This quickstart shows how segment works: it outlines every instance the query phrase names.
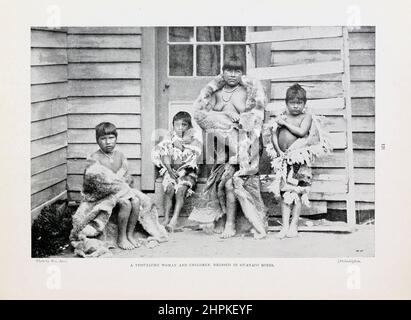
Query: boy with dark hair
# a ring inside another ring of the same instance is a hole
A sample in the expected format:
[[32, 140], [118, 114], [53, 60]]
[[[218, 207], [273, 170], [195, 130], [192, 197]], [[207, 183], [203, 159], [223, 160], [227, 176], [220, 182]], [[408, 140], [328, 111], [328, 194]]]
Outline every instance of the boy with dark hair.
[[[310, 165], [315, 156], [320, 156], [328, 152], [330, 148], [325, 134], [322, 130], [319, 121], [320, 117], [315, 117], [306, 112], [306, 91], [299, 84], [295, 84], [287, 89], [285, 101], [286, 103], [286, 110], [275, 118], [274, 123], [268, 126], [269, 131], [268, 135], [271, 140], [267, 147], [267, 152], [273, 160], [272, 165], [276, 179], [270, 187], [276, 198], [281, 198], [282, 224], [282, 230], [277, 234], [277, 238], [282, 239], [285, 237], [296, 237], [298, 234], [298, 222], [302, 207], [302, 204], [309, 205], [308, 194], [311, 184], [312, 175]], [[290, 224], [290, 215], [292, 212], [292, 219]]]
[[[104, 122], [97, 125], [95, 129], [96, 133], [96, 141], [99, 146], [99, 149], [88, 157], [88, 161], [91, 163], [97, 162], [106, 167], [116, 174], [118, 178], [124, 180], [130, 185], [132, 184], [132, 178], [128, 173], [128, 167], [127, 160], [122, 152], [115, 150], [118, 134], [115, 125], [109, 122]], [[119, 233], [118, 238], [118, 246], [122, 249], [128, 250], [133, 249], [139, 246], [138, 240], [134, 239], [133, 233], [138, 220], [140, 205], [139, 199], [132, 194], [128, 193], [119, 197], [117, 205], [119, 206], [118, 219], [118, 229]]]
[[[197, 162], [202, 150], [201, 140], [196, 137], [196, 133], [193, 127], [190, 114], [181, 110], [173, 118], [173, 130], [153, 149], [153, 160], [156, 166], [160, 168], [160, 173], [163, 177], [163, 185], [165, 193], [164, 205], [165, 213], [165, 224], [168, 231], [173, 232], [177, 226], [178, 218], [186, 197], [192, 195], [197, 179]], [[175, 201], [173, 216], [170, 221], [170, 215], [174, 197]]]

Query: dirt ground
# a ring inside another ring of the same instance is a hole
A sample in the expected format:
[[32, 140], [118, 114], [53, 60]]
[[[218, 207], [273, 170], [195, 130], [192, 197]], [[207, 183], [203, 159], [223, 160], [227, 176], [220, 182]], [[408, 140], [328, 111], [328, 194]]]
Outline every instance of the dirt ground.
[[[270, 232], [266, 239], [258, 240], [246, 235], [240, 235], [229, 239], [221, 240], [218, 234], [207, 235], [202, 231], [197, 231], [186, 228], [181, 232], [171, 234], [169, 242], [162, 243], [151, 249], [145, 246], [127, 251], [116, 248], [111, 250], [114, 258], [120, 258], [181, 257], [219, 257], [224, 258], [229, 257], [246, 258], [250, 257], [261, 258], [300, 258], [321, 257], [325, 258], [346, 257], [374, 257], [374, 225], [360, 225], [357, 231], [350, 233], [312, 232], [300, 232], [298, 238], [287, 238], [280, 240], [275, 238], [276, 232]], [[67, 252], [59, 258], [68, 258], [73, 257], [72, 252]]]

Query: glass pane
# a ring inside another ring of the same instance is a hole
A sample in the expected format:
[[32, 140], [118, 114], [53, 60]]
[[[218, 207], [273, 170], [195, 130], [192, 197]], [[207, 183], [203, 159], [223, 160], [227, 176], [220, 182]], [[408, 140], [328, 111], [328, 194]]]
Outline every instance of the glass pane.
[[245, 45], [224, 45], [224, 62], [231, 59], [240, 59], [243, 65], [245, 70], [246, 70], [246, 50]]
[[197, 45], [197, 76], [212, 76], [220, 74], [220, 45]]
[[193, 76], [193, 45], [169, 45], [169, 76]]
[[246, 27], [224, 27], [224, 41], [230, 42], [231, 41], [245, 41], [245, 39]]
[[216, 42], [220, 41], [221, 33], [221, 28], [219, 27], [197, 27], [197, 41], [202, 42], [206, 41], [209, 42]]
[[169, 42], [189, 42], [193, 40], [194, 31], [194, 27], [169, 27]]

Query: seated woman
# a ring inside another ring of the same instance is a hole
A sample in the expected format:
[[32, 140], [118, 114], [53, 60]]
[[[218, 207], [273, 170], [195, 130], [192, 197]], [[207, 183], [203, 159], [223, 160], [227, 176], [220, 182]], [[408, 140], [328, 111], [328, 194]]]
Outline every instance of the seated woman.
[[194, 104], [195, 110], [194, 118], [202, 129], [209, 135], [215, 137], [222, 148], [218, 147], [212, 151], [216, 153], [220, 163], [215, 163], [208, 179], [203, 195], [188, 219], [212, 226], [224, 215], [227, 215], [222, 238], [229, 238], [236, 234], [237, 199], [245, 216], [250, 223], [256, 238], [263, 238], [266, 234], [265, 208], [260, 193], [260, 183], [258, 174], [259, 152], [259, 139], [263, 122], [266, 99], [264, 91], [260, 82], [243, 76], [244, 67], [240, 59], [234, 57], [223, 65], [223, 74], [218, 76], [203, 89]]

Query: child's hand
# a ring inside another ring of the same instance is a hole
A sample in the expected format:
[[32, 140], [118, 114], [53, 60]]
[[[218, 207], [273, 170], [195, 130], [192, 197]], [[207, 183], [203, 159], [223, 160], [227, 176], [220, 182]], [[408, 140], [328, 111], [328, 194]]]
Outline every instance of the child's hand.
[[177, 140], [173, 142], [173, 146], [181, 150], [183, 150], [184, 147], [182, 141]]
[[237, 122], [241, 119], [240, 118], [239, 114], [232, 112], [226, 112], [226, 115], [230, 118], [232, 122]]
[[177, 173], [176, 174], [175, 170], [171, 169], [172, 170], [168, 170], [169, 174], [171, 178], [177, 181], [177, 180], [179, 177]]
[[133, 186], [134, 181], [131, 175], [127, 175], [123, 178], [125, 178], [125, 182], [131, 187]]
[[286, 118], [283, 116], [279, 116], [278, 118], [277, 116], [276, 122], [278, 125], [283, 126], [286, 124], [286, 120], [285, 122]]

